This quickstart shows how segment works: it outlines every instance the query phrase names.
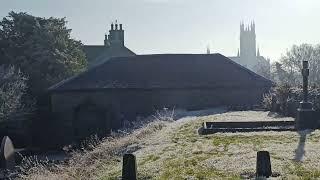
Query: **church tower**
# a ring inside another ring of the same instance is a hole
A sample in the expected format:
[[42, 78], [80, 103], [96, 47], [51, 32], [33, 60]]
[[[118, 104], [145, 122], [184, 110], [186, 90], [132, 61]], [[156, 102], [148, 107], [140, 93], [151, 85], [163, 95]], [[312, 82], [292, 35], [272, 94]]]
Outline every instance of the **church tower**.
[[246, 65], [248, 68], [252, 67], [256, 64], [255, 59], [256, 61], [256, 39], [255, 28], [255, 24], [256, 23], [252, 22], [248, 25], [246, 25], [243, 23], [240, 24], [240, 51], [241, 63]]
[[255, 23], [253, 22], [250, 23], [245, 25], [242, 21], [240, 24], [240, 48], [238, 49], [237, 56], [228, 57], [235, 62], [249, 69], [254, 72], [267, 78], [270, 78], [270, 61], [263, 56], [261, 55], [259, 47], [257, 49], [256, 40]]
[[116, 20], [116, 22], [114, 25], [112, 22], [111, 27], [111, 28], [108, 35], [105, 35], [104, 45], [107, 46], [124, 46], [124, 31], [122, 25], [123, 24], [118, 24]]

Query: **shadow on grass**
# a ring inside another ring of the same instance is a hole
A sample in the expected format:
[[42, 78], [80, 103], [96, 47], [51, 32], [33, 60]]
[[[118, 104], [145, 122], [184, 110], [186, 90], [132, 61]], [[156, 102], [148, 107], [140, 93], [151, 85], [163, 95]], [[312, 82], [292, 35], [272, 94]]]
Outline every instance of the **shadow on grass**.
[[299, 138], [299, 142], [297, 147], [295, 151], [295, 156], [294, 160], [298, 162], [304, 161], [303, 160], [303, 158], [305, 154], [305, 144], [307, 135], [311, 134], [314, 131], [312, 130], [306, 130], [302, 131], [298, 131], [299, 136], [300, 136]]

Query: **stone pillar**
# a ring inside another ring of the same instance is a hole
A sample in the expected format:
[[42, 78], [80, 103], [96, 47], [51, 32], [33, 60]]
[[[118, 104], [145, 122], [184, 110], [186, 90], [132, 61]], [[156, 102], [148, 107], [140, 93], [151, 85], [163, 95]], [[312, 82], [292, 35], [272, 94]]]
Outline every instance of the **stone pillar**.
[[312, 103], [308, 101], [308, 80], [309, 72], [308, 65], [308, 61], [303, 61], [302, 75], [303, 77], [303, 100], [301, 101], [297, 110], [297, 115], [295, 121], [295, 128], [298, 130], [312, 129], [316, 129], [318, 126], [318, 124], [316, 118], [314, 117], [315, 113], [313, 107], [312, 108]]

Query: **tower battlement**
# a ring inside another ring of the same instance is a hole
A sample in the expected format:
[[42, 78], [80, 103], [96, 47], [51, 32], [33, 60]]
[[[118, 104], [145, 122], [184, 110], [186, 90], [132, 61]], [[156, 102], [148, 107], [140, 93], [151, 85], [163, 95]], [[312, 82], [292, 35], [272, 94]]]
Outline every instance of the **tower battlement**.
[[244, 24], [242, 21], [240, 24], [240, 32], [246, 32], [255, 33], [255, 24], [253, 20], [250, 24]]
[[[253, 21], [249, 24], [244, 24], [242, 21], [240, 24], [240, 56], [243, 61], [248, 61], [253, 58], [256, 57], [256, 39], [255, 28], [255, 24]], [[250, 62], [242, 62], [246, 64], [250, 64]]]

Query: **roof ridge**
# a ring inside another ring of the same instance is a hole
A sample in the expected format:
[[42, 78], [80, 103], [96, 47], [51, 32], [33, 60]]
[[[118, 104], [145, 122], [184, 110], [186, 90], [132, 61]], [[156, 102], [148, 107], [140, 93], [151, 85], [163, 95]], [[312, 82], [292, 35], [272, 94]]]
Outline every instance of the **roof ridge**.
[[90, 72], [93, 71], [101, 66], [114, 61], [114, 59], [124, 58], [135, 57], [133, 56], [129, 56], [127, 57], [112, 57], [106, 61], [102, 62], [99, 64], [94, 65], [91, 67], [87, 67], [89, 68], [84, 71], [78, 74], [77, 74], [65, 79], [54, 85], [49, 87], [47, 90], [50, 90], [48, 91], [58, 88], [64, 84], [68, 82], [79, 78], [85, 74]]
[[228, 59], [229, 62], [233, 64], [237, 65], [237, 67], [238, 67], [257, 77], [260, 78], [264, 79], [265, 80], [273, 83], [274, 82], [260, 75], [245, 67], [235, 62], [229, 58], [218, 53], [218, 54], [222, 56], [226, 59]]
[[[213, 70], [216, 65], [214, 61], [216, 59], [218, 64], [225, 64], [222, 66], [229, 67], [233, 67], [234, 70], [238, 69], [237, 73], [242, 73], [248, 80], [261, 81], [269, 84], [273, 82], [263, 77], [248, 69], [233, 61], [227, 57], [219, 53], [214, 54], [148, 54], [132, 56], [124, 57], [112, 57], [108, 60], [94, 66], [78, 74], [64, 80], [48, 88], [48, 91], [55, 90], [60, 90], [67, 89], [73, 86], [72, 84], [86, 83], [87, 89], [90, 85], [90, 87], [95, 88], [99, 86], [105, 86], [104, 81], [105, 77], [100, 73], [107, 73], [106, 70], [114, 73], [117, 72], [121, 74], [115, 75], [109, 74], [107, 79], [112, 80], [112, 79], [117, 80], [123, 76], [132, 76], [125, 72], [129, 68], [130, 70], [130, 66], [134, 65], [133, 68], [137, 68], [141, 70], [142, 65], [148, 62], [148, 66], [143, 68], [154, 68], [158, 69], [159, 67], [155, 67], [153, 62], [163, 64], [162, 61], [165, 64], [172, 61], [174, 66], [184, 64], [184, 59], [188, 60], [185, 62], [195, 62], [198, 59], [202, 67], [207, 65], [201, 63], [201, 59], [206, 63], [213, 65]], [[193, 73], [193, 66], [189, 63], [185, 66], [191, 70], [191, 74], [198, 73], [196, 69]], [[211, 71], [209, 67], [204, 70], [210, 72]], [[82, 85], [78, 85], [78, 89], [82, 87]], [[95, 79], [90, 78], [93, 75]], [[210, 79], [209, 75], [207, 80], [211, 80]], [[140, 82], [137, 78], [135, 81]], [[160, 68], [164, 68], [161, 64]], [[140, 62], [137, 65], [136, 62]], [[197, 68], [201, 68], [200, 66]], [[122, 83], [126, 83], [125, 81]]]

